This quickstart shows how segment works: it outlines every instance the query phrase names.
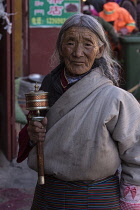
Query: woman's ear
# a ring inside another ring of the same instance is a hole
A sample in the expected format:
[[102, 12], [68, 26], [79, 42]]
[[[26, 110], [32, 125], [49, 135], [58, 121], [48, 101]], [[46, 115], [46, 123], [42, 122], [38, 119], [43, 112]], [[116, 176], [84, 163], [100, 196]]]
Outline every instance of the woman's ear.
[[104, 46], [103, 44], [100, 48], [99, 46], [99, 51], [96, 56], [97, 60], [98, 59], [101, 57], [102, 57], [104, 50]]

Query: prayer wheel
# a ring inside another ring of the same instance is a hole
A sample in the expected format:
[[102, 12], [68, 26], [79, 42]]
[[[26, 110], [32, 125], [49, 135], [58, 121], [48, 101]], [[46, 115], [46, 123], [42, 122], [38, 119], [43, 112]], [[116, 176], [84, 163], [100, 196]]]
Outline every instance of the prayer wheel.
[[[48, 102], [48, 92], [45, 92], [41, 90], [39, 90], [39, 87], [37, 83], [35, 85], [35, 90], [30, 92], [26, 94], [25, 93], [26, 103], [26, 109], [30, 111], [34, 111], [33, 112], [31, 112], [35, 114], [31, 115], [31, 120], [38, 121], [42, 121], [44, 117], [40, 116], [40, 110], [45, 110], [49, 109]], [[37, 152], [38, 170], [38, 184], [45, 184], [44, 171], [44, 150], [43, 148], [44, 146], [43, 142], [39, 141], [37, 144]]]
[[30, 92], [26, 94], [25, 93], [26, 99], [26, 109], [29, 110], [33, 111], [36, 110], [41, 110], [50, 108], [48, 106], [48, 92], [43, 92], [45, 91], [38, 90], [39, 87], [36, 82], [35, 89], [35, 90]]

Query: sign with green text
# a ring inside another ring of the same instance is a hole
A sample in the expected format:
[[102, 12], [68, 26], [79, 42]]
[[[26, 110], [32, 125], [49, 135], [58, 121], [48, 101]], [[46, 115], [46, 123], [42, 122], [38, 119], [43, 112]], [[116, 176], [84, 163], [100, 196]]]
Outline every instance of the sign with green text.
[[29, 0], [29, 23], [30, 27], [61, 27], [61, 26], [65, 21], [65, 20], [71, 16], [76, 13], [80, 13], [80, 11], [81, 5], [80, 0]]

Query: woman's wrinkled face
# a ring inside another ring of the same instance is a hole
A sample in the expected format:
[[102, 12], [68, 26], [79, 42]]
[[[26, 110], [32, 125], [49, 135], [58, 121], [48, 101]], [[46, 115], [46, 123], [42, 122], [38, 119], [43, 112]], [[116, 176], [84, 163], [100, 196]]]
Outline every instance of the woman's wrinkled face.
[[96, 35], [92, 32], [86, 28], [78, 27], [70, 27], [64, 34], [64, 36], [62, 44], [62, 50], [61, 54], [64, 60], [66, 70], [69, 74], [74, 75], [78, 75], [83, 74], [89, 71], [91, 68], [93, 64], [95, 59], [101, 57], [100, 53], [101, 54], [98, 43], [98, 39]]

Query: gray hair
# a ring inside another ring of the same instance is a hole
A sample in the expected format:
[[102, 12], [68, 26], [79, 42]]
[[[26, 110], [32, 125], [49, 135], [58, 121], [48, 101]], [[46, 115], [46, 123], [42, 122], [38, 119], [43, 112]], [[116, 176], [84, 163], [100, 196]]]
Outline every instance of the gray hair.
[[93, 17], [88, 15], [82, 14], [75, 14], [66, 20], [64, 24], [62, 26], [60, 30], [56, 44], [56, 49], [52, 57], [53, 62], [54, 64], [54, 59], [57, 59], [57, 64], [63, 63], [63, 59], [61, 56], [61, 48], [63, 40], [63, 36], [66, 31], [70, 28], [74, 26], [77, 27], [84, 27], [88, 29], [94, 33], [97, 37], [99, 46], [100, 46], [104, 45], [104, 49], [102, 57], [98, 59], [95, 59], [95, 63], [101, 68], [104, 74], [105, 75], [110, 79], [112, 80], [115, 85], [118, 85], [118, 74], [116, 74], [116, 68], [118, 69], [119, 64], [113, 59], [112, 60], [110, 45], [105, 33], [104, 30], [99, 22]]

